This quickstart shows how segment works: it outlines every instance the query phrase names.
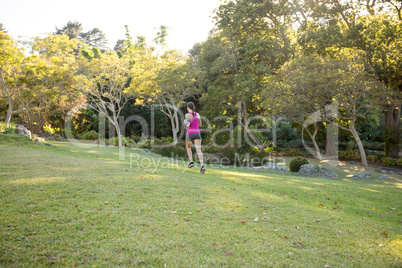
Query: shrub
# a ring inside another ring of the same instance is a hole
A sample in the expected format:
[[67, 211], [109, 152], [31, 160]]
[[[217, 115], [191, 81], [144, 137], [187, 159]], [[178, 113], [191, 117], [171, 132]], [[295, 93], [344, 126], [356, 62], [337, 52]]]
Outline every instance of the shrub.
[[7, 124], [4, 122], [0, 122], [0, 132], [4, 132], [6, 134], [13, 134], [17, 128], [17, 127], [14, 123], [10, 123], [7, 127]]
[[367, 161], [370, 162], [374, 162], [379, 158], [375, 155], [368, 155], [367, 157]]
[[99, 134], [94, 130], [90, 130], [90, 131], [85, 132], [81, 135], [81, 139], [86, 140], [97, 140], [99, 138]]
[[278, 149], [278, 155], [283, 156], [287, 155], [288, 156], [292, 156], [294, 157], [299, 156], [303, 156], [307, 154], [303, 151], [303, 150], [295, 148], [276, 148], [277, 151]]
[[164, 142], [160, 139], [156, 138], [154, 138], [153, 143], [155, 145], [162, 145], [163, 143]]
[[349, 150], [345, 151], [342, 151], [338, 153], [339, 158], [343, 159], [344, 160], [348, 160], [359, 161], [361, 160], [360, 156], [357, 151], [353, 150]]
[[4, 132], [6, 126], [5, 122], [0, 122], [0, 132]]
[[131, 139], [136, 143], [140, 142], [141, 138], [140, 136], [133, 135], [132, 134]]
[[[136, 147], [136, 143], [131, 139], [127, 137], [122, 137], [122, 146], [123, 146], [127, 147], [132, 148]], [[111, 145], [118, 146], [118, 137], [114, 137], [112, 138], [111, 138], [104, 140], [105, 144]]]
[[382, 165], [387, 166], [398, 166], [399, 164], [399, 167], [402, 163], [401, 159], [397, 159], [389, 157], [385, 157], [383, 158], [382, 159]]
[[173, 138], [171, 137], [162, 137], [161, 140], [163, 143], [173, 143]]
[[301, 166], [305, 164], [309, 164], [309, 162], [306, 158], [302, 157], [296, 157], [291, 160], [289, 165], [290, 169], [290, 171], [294, 172], [298, 172], [299, 171]]
[[151, 141], [149, 140], [144, 140], [137, 143], [137, 144], [139, 148], [147, 149], [151, 149]]
[[177, 143], [177, 147], [178, 146], [185, 148], [186, 148], [186, 142], [184, 141], [180, 141]]
[[154, 153], [160, 154], [165, 157], [182, 157], [186, 156], [186, 150], [182, 147], [177, 145], [175, 146], [171, 146], [163, 148], [153, 148], [151, 151]]
[[236, 148], [229, 146], [224, 146], [226, 147], [219, 148], [218, 153], [219, 154], [221, 158], [226, 158], [228, 159], [230, 163], [228, 164], [232, 164], [235, 163]]
[[383, 142], [364, 142], [364, 146], [367, 150], [384, 151], [385, 149], [385, 143]]
[[216, 153], [218, 151], [218, 147], [217, 147], [213, 145], [209, 144], [205, 146], [204, 146], [202, 150], [204, 151], [202, 152], [209, 153]]

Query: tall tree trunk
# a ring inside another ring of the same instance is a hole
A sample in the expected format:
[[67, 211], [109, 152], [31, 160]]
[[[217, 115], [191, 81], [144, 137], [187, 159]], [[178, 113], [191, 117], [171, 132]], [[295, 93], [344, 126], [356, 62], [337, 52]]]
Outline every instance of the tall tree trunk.
[[385, 112], [385, 150], [386, 156], [396, 158], [399, 156], [399, 136], [400, 114], [401, 104], [400, 100], [396, 100]]
[[175, 146], [178, 142], [177, 133], [178, 135], [179, 130], [178, 125], [175, 124], [176, 118], [174, 117], [177, 117], [177, 114], [172, 116], [169, 115], [169, 118], [171, 123], [172, 131], [173, 143]]
[[351, 120], [350, 125], [350, 131], [355, 139], [356, 142], [358, 146], [361, 158], [361, 160], [362, 166], [366, 167], [368, 166], [367, 161], [366, 155], [365, 152], [364, 147], [360, 138], [355, 128], [355, 121], [353, 120]]
[[178, 114], [176, 110], [174, 112], [174, 120], [172, 128], [173, 134], [174, 144], [175, 146], [178, 142], [178, 138], [179, 126]]
[[122, 144], [122, 137], [121, 133], [120, 128], [117, 122], [116, 121], [116, 125], [115, 126], [118, 137], [118, 145], [119, 147], [123, 147]]
[[328, 157], [333, 157], [337, 156], [336, 138], [337, 136], [337, 129], [334, 124], [330, 123], [327, 123], [326, 132], [327, 130], [326, 149], [325, 156]]
[[9, 102], [9, 106], [7, 111], [6, 120], [5, 122], [8, 127], [10, 123], [11, 121], [11, 117], [13, 112], [12, 108], [13, 110], [12, 102]]
[[[314, 132], [312, 135], [311, 133], [308, 129], [308, 128], [303, 126], [303, 128], [305, 128], [311, 139], [315, 148], [316, 152], [316, 158], [320, 160], [322, 160], [322, 156], [316, 140], [316, 135], [318, 132], [318, 127], [317, 123], [314, 123]], [[310, 150], [310, 147], [307, 147], [306, 143], [305, 145], [304, 143], [304, 139], [303, 142], [304, 146]]]
[[263, 144], [261, 142], [254, 134], [249, 128], [248, 125], [247, 110], [247, 106], [248, 105], [244, 104], [243, 109], [243, 119], [244, 123], [243, 126], [246, 133], [244, 133], [245, 137], [247, 132], [248, 136], [256, 143], [258, 148], [259, 148], [260, 152], [263, 152], [264, 150]]

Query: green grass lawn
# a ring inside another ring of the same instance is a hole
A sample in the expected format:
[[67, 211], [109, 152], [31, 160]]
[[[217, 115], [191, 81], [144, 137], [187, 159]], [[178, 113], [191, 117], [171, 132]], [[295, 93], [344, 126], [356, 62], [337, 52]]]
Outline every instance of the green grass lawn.
[[0, 250], [0, 265], [9, 267], [18, 266], [98, 266], [201, 267], [227, 266], [232, 267], [402, 267], [402, 261], [402, 178], [391, 174], [388, 180], [377, 179], [378, 172], [370, 169], [375, 177], [368, 179], [353, 179], [349, 177], [363, 169], [346, 165], [336, 168], [339, 179], [312, 178], [290, 173], [257, 173], [244, 168], [207, 166], [206, 174], [199, 174], [199, 165], [190, 170], [185, 170], [186, 162], [170, 162], [155, 155], [126, 148], [124, 160], [119, 160], [119, 149], [115, 147], [80, 148], [68, 142], [52, 142], [54, 147], [30, 141], [21, 136], [0, 134], [0, 221], [1, 227]]

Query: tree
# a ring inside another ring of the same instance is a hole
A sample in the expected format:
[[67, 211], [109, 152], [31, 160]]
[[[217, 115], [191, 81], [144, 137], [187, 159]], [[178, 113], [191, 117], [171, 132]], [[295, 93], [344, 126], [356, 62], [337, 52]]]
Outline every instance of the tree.
[[62, 116], [75, 105], [83, 101], [82, 97], [78, 91], [74, 89], [74, 77], [77, 68], [75, 58], [74, 51], [79, 41], [74, 39], [70, 40], [66, 35], [50, 35], [43, 38], [35, 38], [32, 44], [33, 54], [30, 58], [30, 64], [27, 66], [24, 79], [25, 85], [29, 88], [32, 95], [29, 99], [24, 98], [20, 99], [23, 104], [33, 99], [37, 99], [28, 105], [29, 109], [25, 109], [22, 114], [29, 122], [31, 126], [31, 131], [38, 132], [43, 131], [43, 127], [49, 120], [50, 116], [58, 114]]
[[[313, 1], [303, 7], [316, 17], [331, 17], [327, 27], [322, 27], [306, 22], [299, 29], [300, 34], [298, 40], [304, 54], [311, 55], [317, 53], [324, 56], [333, 57], [340, 48], [351, 48], [361, 50], [363, 58], [371, 67], [378, 79], [391, 89], [388, 94], [381, 97], [385, 116], [386, 127], [384, 135], [386, 145], [385, 150], [387, 156], [398, 157], [399, 149], [400, 112], [401, 108], [400, 93], [402, 89], [402, 60], [399, 52], [402, 47], [402, 27], [400, 15], [401, 6], [400, 1], [349, 1], [343, 2], [337, 0], [330, 2], [326, 2], [320, 5], [315, 5]], [[388, 4], [395, 8], [397, 16], [391, 16], [385, 4]], [[361, 16], [362, 12], [368, 12], [371, 16]]]
[[[272, 115], [280, 115], [290, 119], [294, 122], [301, 125], [303, 130], [307, 132], [311, 139], [314, 145], [317, 159], [323, 159], [316, 140], [319, 127], [317, 123], [325, 120], [326, 105], [331, 105], [330, 92], [332, 95], [338, 85], [335, 81], [338, 77], [338, 71], [322, 57], [301, 57], [285, 63], [276, 75], [267, 78], [266, 88], [262, 95], [263, 103], [264, 108]], [[308, 129], [311, 124], [313, 126], [313, 130]]]
[[216, 13], [216, 30], [203, 45], [200, 57], [200, 64], [206, 74], [205, 84], [206, 92], [201, 99], [203, 106], [212, 113], [229, 116], [237, 121], [243, 131], [243, 138], [249, 136], [258, 147], [261, 153], [264, 149], [264, 145], [251, 129], [249, 117], [262, 112], [260, 95], [263, 88], [266, 75], [274, 73], [281, 65], [292, 57], [294, 50], [292, 43], [292, 34], [289, 30], [292, 23], [290, 15], [290, 10], [285, 2], [246, 0], [236, 0], [220, 6]]
[[90, 30], [87, 32], [80, 33], [80, 40], [81, 40], [86, 44], [91, 47], [96, 47], [101, 49], [105, 49], [106, 48], [107, 40], [105, 34], [98, 28], [92, 28], [94, 29]]
[[81, 41], [90, 47], [97, 47], [100, 49], [106, 49], [107, 40], [105, 34], [98, 28], [93, 28], [87, 32], [83, 32], [83, 28], [81, 23], [77, 22], [73, 22], [69, 21], [66, 26], [60, 29], [56, 27], [56, 31], [53, 35], [62, 35], [64, 34], [68, 36], [70, 40], [72, 39], [76, 39]]
[[145, 37], [143, 36], [136, 36], [137, 40], [135, 43], [132, 41], [132, 37], [129, 31], [128, 26], [129, 25], [125, 25], [126, 32], [125, 36], [127, 37], [124, 39], [119, 39], [114, 47], [114, 51], [115, 51], [119, 54], [120, 58], [121, 56], [129, 51], [140, 49], [145, 49], [146, 47]]
[[1, 36], [0, 41], [0, 81], [1, 93], [0, 97], [6, 100], [7, 105], [8, 105], [5, 123], [9, 125], [13, 114], [20, 112], [27, 108], [29, 104], [35, 101], [35, 98], [31, 99], [26, 103], [20, 106], [16, 103], [27, 94], [29, 93], [28, 88], [24, 85], [23, 78], [25, 74], [25, 68], [28, 60], [22, 50], [18, 48], [16, 42], [12, 40], [9, 36], [1, 32], [0, 31]]
[[0, 32], [7, 33], [8, 32], [5, 28], [3, 24], [4, 23], [0, 23]]
[[90, 103], [94, 105], [93, 108], [100, 113], [104, 113], [107, 118], [115, 128], [118, 138], [118, 143], [119, 147], [122, 147], [122, 135], [119, 124], [119, 119], [120, 113], [128, 99], [127, 95], [125, 91], [129, 84], [131, 72], [129, 59], [125, 57], [121, 58], [115, 53], [102, 54], [101, 58], [94, 58], [90, 60], [82, 59], [79, 71], [79, 76], [77, 80], [77, 87], [87, 98]]
[[365, 151], [362, 142], [356, 129], [356, 123], [359, 118], [364, 118], [366, 114], [380, 104], [380, 97], [387, 93], [386, 87], [371, 73], [370, 66], [363, 61], [361, 56], [356, 50], [344, 49], [337, 55], [338, 59], [310, 58], [296, 60], [284, 66], [280, 73], [281, 81], [280, 89], [285, 89], [277, 101], [281, 104], [285, 103], [288, 98], [290, 104], [275, 109], [292, 109], [292, 114], [298, 110], [301, 112], [308, 112], [322, 109], [325, 104], [336, 102], [339, 108], [339, 114], [331, 118], [325, 116], [323, 119], [338, 126], [352, 134], [359, 148], [362, 164], [363, 166], [367, 166], [367, 161]]
[[80, 35], [80, 34], [83, 30], [82, 24], [78, 22], [73, 22], [69, 21], [64, 27], [60, 29], [56, 27], [56, 33], [55, 31], [54, 35], [62, 35], [64, 34], [68, 36], [70, 40], [71, 39], [78, 39]]
[[167, 51], [159, 57], [152, 54], [152, 50], [142, 50], [137, 52], [133, 69], [133, 79], [130, 86], [131, 92], [137, 96], [141, 96], [144, 98], [149, 98], [158, 103], [161, 111], [169, 117], [172, 129], [174, 144], [178, 143], [178, 135], [181, 123], [178, 113], [186, 98], [193, 96], [201, 91], [196, 86], [196, 81], [198, 70], [191, 59], [185, 57], [175, 50]]

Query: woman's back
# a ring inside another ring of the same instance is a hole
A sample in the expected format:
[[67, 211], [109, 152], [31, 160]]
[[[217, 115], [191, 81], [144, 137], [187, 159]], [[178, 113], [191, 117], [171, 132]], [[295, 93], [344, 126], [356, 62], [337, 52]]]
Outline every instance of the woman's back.
[[200, 133], [199, 126], [199, 120], [197, 116], [197, 113], [195, 112], [191, 114], [193, 115], [193, 119], [190, 120], [190, 124], [187, 130], [187, 134]]

